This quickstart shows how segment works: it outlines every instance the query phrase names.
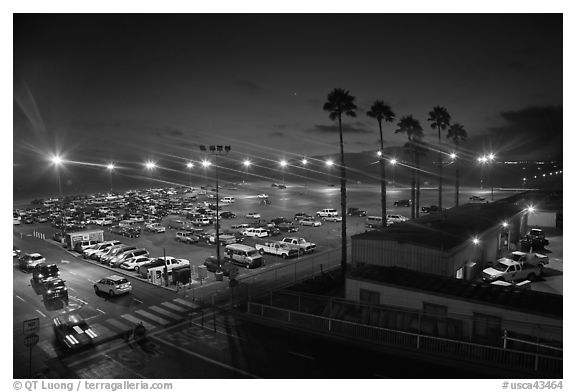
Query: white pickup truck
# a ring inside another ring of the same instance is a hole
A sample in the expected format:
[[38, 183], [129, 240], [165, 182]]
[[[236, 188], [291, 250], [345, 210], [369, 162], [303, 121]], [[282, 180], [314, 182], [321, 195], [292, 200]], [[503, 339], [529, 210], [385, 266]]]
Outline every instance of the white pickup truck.
[[315, 249], [317, 244], [306, 241], [304, 238], [292, 237], [285, 237], [279, 242], [287, 244], [299, 250], [300, 253], [307, 253], [305, 254], [312, 253]]
[[284, 259], [291, 257], [297, 257], [299, 254], [299, 249], [288, 244], [280, 242], [266, 242], [262, 244], [254, 244], [255, 248], [263, 255], [266, 253], [271, 254], [282, 257]]
[[484, 269], [482, 273], [483, 280], [490, 282], [497, 280], [512, 281], [524, 280], [527, 279], [533, 281], [543, 276], [543, 267], [549, 263], [549, 257], [536, 253], [528, 253], [515, 251], [507, 258], [500, 258], [495, 266]]

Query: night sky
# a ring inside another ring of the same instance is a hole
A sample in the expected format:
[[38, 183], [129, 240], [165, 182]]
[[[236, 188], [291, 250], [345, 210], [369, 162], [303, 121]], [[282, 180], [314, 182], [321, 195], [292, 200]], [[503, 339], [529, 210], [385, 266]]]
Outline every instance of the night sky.
[[[563, 35], [561, 14], [482, 14], [388, 15], [384, 14], [304, 15], [227, 15], [223, 14], [137, 15], [14, 15], [14, 108], [13, 153], [15, 190], [55, 179], [46, 158], [60, 152], [69, 161], [98, 164], [114, 161], [124, 166], [140, 166], [150, 158], [167, 167], [182, 168], [188, 159], [200, 159], [198, 144], [231, 144], [234, 158], [293, 158], [334, 154], [338, 152], [338, 130], [322, 108], [329, 92], [336, 87], [347, 89], [357, 98], [357, 118], [345, 118], [345, 152], [376, 151], [379, 137], [377, 122], [365, 114], [376, 98], [389, 103], [398, 118], [410, 114], [421, 122], [427, 142], [437, 143], [436, 132], [429, 127], [428, 114], [434, 106], [446, 106], [454, 121], [463, 124], [471, 139], [465, 146], [471, 157], [480, 148], [492, 148], [503, 159], [557, 159], [562, 153]], [[405, 143], [405, 135], [394, 135], [395, 123], [384, 126], [385, 146], [398, 147]]]

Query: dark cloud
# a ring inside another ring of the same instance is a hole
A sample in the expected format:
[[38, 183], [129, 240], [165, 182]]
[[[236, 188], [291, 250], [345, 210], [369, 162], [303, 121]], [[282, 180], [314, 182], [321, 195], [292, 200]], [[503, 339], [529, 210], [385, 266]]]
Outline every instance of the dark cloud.
[[253, 95], [260, 94], [266, 91], [265, 90], [262, 86], [261, 86], [254, 82], [249, 80], [239, 80], [235, 82], [236, 86], [245, 92], [249, 93]]
[[479, 151], [493, 151], [498, 147], [498, 154], [504, 159], [561, 159], [563, 142], [563, 110], [561, 106], [546, 106], [544, 107], [530, 107], [519, 110], [501, 112], [500, 116], [505, 122], [502, 126], [491, 128], [488, 135], [473, 137], [467, 145], [475, 145]]
[[185, 133], [181, 130], [177, 128], [171, 126], [167, 126], [165, 127], [158, 132], [161, 134], [163, 134], [171, 136], [183, 136], [184, 134]]
[[[343, 133], [354, 134], [366, 134], [375, 132], [374, 130], [364, 127], [361, 122], [357, 122], [352, 124], [343, 124], [342, 131], [343, 129]], [[338, 133], [339, 131], [338, 125], [315, 125], [314, 128], [308, 130], [308, 132], [313, 133], [319, 133], [323, 134], [328, 133]]]
[[279, 137], [284, 137], [285, 135], [285, 133], [284, 132], [276, 131], [277, 132], [273, 132], [269, 133], [270, 136]]

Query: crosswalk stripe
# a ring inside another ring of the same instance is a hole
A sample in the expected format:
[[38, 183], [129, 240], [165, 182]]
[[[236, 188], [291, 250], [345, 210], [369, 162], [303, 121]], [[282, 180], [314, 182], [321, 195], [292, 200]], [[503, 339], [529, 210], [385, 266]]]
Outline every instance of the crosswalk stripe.
[[121, 317], [136, 325], [142, 322], [143, 326], [147, 329], [150, 330], [155, 329], [155, 326], [145, 321], [130, 314], [125, 314], [120, 316]]
[[109, 319], [105, 321], [107, 322], [105, 323], [110, 324], [115, 327], [121, 332], [131, 329], [132, 327], [131, 325], [123, 323], [116, 319]]
[[180, 312], [187, 312], [188, 310], [188, 309], [174, 304], [170, 302], [164, 302], [160, 305], [162, 305], [173, 310]]
[[177, 320], [182, 318], [182, 316], [178, 314], [174, 313], [154, 305], [152, 307], [151, 305], [148, 309], [161, 314], [167, 317]]
[[116, 334], [115, 333], [115, 332], [101, 324], [91, 324], [90, 326], [94, 331], [98, 337], [99, 338], [103, 338], [110, 337]]
[[163, 326], [164, 326], [170, 323], [170, 321], [152, 314], [144, 310], [136, 310], [135, 313], [139, 314], [139, 315], [156, 322], [157, 323]]
[[189, 307], [193, 309], [196, 309], [200, 307], [199, 305], [193, 303], [180, 298], [177, 298], [173, 300], [173, 301], [183, 305]]

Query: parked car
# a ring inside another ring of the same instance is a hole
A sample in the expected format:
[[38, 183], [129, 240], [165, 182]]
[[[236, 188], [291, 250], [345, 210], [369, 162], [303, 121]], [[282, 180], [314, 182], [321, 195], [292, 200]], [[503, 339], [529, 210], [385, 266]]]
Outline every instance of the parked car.
[[303, 218], [299, 220], [300, 225], [303, 226], [307, 226], [318, 227], [322, 225], [321, 221], [317, 220], [313, 218]]
[[[206, 257], [204, 264], [209, 272], [216, 272], [218, 268], [218, 264], [217, 259], [215, 256], [211, 256], [207, 258]], [[230, 272], [231, 269], [235, 268], [235, 267], [229, 260], [221, 259], [220, 264], [220, 268], [223, 273], [224, 276], [228, 276]]]
[[150, 258], [147, 256], [141, 255], [143, 256], [138, 256], [125, 261], [120, 265], [120, 268], [128, 270], [130, 270], [138, 272], [140, 268], [140, 267], [145, 266], [150, 263]]
[[257, 197], [261, 199], [267, 199], [269, 196], [267, 194], [263, 193], [262, 194], [258, 194]]
[[359, 208], [353, 207], [349, 207], [347, 210], [347, 215], [352, 216], [358, 216], [362, 217], [367, 215], [367, 212], [364, 210], [360, 210]]
[[316, 216], [321, 217], [336, 216], [338, 215], [338, 211], [336, 209], [330, 208], [326, 208], [316, 212]]
[[178, 241], [187, 243], [191, 244], [194, 243], [198, 243], [200, 238], [192, 233], [188, 231], [180, 231], [176, 233], [175, 240]]
[[313, 216], [303, 212], [299, 212], [294, 215], [294, 220], [298, 221], [304, 218], [313, 218]]
[[245, 217], [249, 219], [260, 219], [261, 217], [262, 216], [258, 213], [254, 212], [250, 212], [246, 214]]
[[412, 203], [412, 201], [410, 200], [404, 199], [402, 200], [398, 200], [394, 202], [394, 206], [397, 207], [411, 207]]
[[122, 253], [116, 256], [110, 261], [109, 265], [114, 268], [119, 267], [124, 263], [124, 262], [136, 257], [143, 256], [148, 256], [149, 252], [144, 248], [138, 248], [140, 249], [136, 249]]
[[97, 295], [101, 293], [105, 293], [111, 296], [116, 296], [122, 294], [127, 294], [132, 290], [132, 286], [130, 282], [124, 277], [116, 275], [112, 275], [105, 278], [101, 279], [94, 284], [94, 290]]
[[323, 220], [327, 222], [340, 222], [342, 221], [342, 217], [340, 216], [328, 216], [323, 218]]
[[469, 197], [469, 200], [472, 201], [485, 201], [485, 198], [480, 196], [472, 195], [474, 196]]
[[425, 206], [421, 207], [421, 212], [426, 213], [433, 213], [438, 212], [440, 211], [439, 207], [435, 205], [430, 205], [432, 206]]
[[296, 232], [300, 229], [296, 226], [295, 226], [290, 222], [285, 222], [278, 224], [278, 226], [277, 227], [279, 231], [284, 232]]
[[166, 231], [166, 228], [158, 223], [150, 223], [146, 225], [145, 226], [145, 230], [150, 232], [157, 233], [162, 233]]
[[33, 253], [29, 254], [27, 253], [21, 256], [20, 255], [18, 262], [19, 268], [27, 272], [29, 272], [40, 263], [46, 263], [46, 259], [42, 255], [38, 253]]
[[267, 230], [263, 228], [247, 228], [249, 229], [245, 229], [242, 233], [243, 236], [248, 237], [267, 237], [269, 234]]
[[391, 214], [387, 215], [387, 221], [388, 221], [392, 223], [398, 223], [406, 221], [410, 219], [406, 217], [398, 214]]
[[89, 326], [86, 321], [77, 315], [73, 314], [69, 314], [54, 318], [53, 322], [53, 327], [55, 336], [57, 343], [70, 350], [75, 350], [92, 345], [97, 336], [97, 335]]
[[234, 212], [225, 211], [220, 213], [220, 217], [224, 219], [232, 219], [236, 218], [236, 214], [232, 213]]

